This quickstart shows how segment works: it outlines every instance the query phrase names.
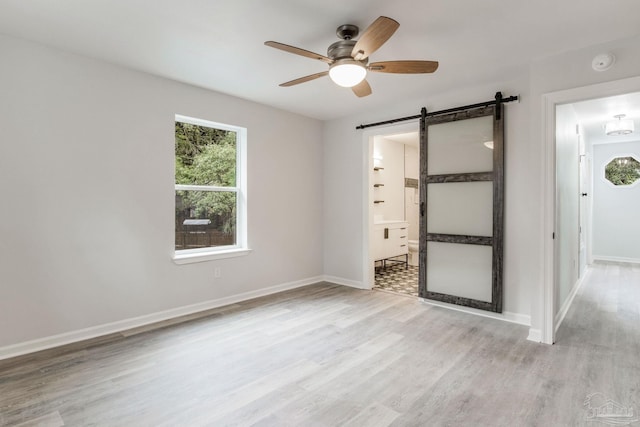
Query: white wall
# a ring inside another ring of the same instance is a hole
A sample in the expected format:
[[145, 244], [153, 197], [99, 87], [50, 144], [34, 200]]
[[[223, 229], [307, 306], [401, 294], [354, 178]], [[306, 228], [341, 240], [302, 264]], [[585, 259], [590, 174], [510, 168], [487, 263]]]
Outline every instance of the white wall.
[[640, 141], [635, 142], [608, 144], [597, 144], [593, 146], [594, 159], [593, 164], [593, 203], [593, 259], [640, 262], [640, 223], [639, 219], [640, 205], [640, 182], [631, 186], [614, 186], [604, 178], [604, 167], [615, 157], [625, 157], [631, 154], [640, 161]]
[[[419, 193], [417, 188], [407, 187], [404, 189], [405, 197], [405, 218], [409, 225], [409, 240], [419, 240]], [[419, 179], [419, 149], [405, 144], [405, 178]]]
[[[318, 121], [213, 92], [137, 72], [16, 39], [0, 36], [1, 65], [0, 70], [0, 192], [4, 200], [0, 205], [0, 347], [56, 335], [198, 303], [319, 277], [323, 271], [322, 231], [323, 215], [322, 125]], [[248, 237], [252, 253], [245, 257], [178, 266], [172, 261], [174, 224], [173, 127], [176, 113], [248, 128]], [[221, 277], [214, 279], [214, 267], [221, 268]]]

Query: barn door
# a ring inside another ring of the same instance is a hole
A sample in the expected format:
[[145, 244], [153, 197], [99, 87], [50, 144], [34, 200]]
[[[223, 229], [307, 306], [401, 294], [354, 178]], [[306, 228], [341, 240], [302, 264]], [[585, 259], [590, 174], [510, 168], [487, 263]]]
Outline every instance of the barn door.
[[419, 290], [419, 297], [496, 312], [502, 312], [502, 279], [504, 191], [503, 108], [499, 102], [494, 105], [479, 107], [448, 114], [428, 116], [424, 110], [421, 118], [420, 198], [421, 204]]

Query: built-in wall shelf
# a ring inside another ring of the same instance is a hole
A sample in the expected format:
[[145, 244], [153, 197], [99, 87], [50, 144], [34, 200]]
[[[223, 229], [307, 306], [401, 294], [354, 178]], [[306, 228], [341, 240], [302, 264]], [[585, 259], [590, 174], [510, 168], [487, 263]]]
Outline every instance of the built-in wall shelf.
[[[384, 168], [380, 166], [374, 166], [373, 168], [374, 172], [384, 170]], [[382, 183], [374, 183], [373, 186], [375, 188], [379, 188], [384, 186], [384, 184]], [[373, 203], [376, 204], [384, 203], [384, 200], [374, 200]], [[380, 193], [378, 196], [382, 196]], [[378, 177], [381, 178], [381, 176]]]

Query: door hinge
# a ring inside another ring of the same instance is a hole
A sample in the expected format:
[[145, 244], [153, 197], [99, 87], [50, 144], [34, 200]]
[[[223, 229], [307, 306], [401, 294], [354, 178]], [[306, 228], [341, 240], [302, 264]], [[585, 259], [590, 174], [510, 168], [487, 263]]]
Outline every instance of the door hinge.
[[552, 239], [555, 239], [555, 232], [553, 232], [552, 235]]

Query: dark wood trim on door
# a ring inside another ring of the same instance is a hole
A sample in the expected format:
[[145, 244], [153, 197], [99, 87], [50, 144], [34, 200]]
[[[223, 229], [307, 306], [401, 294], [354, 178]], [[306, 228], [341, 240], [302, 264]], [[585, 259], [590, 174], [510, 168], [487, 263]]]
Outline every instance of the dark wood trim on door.
[[[493, 279], [492, 296], [492, 303], [494, 304], [495, 312], [501, 313], [503, 301], [503, 247], [504, 225], [504, 116], [504, 106], [498, 103], [494, 111], [493, 142], [493, 172], [494, 176], [493, 181], [493, 256], [492, 281]], [[495, 98], [498, 99], [498, 93]]]
[[[504, 210], [504, 110], [498, 93], [496, 97], [496, 104], [442, 115], [427, 117], [426, 111], [423, 107], [420, 123], [420, 192], [419, 293], [419, 297], [500, 313], [502, 312], [503, 292], [503, 244]], [[483, 172], [428, 175], [428, 127], [432, 125], [493, 115], [493, 171]], [[428, 184], [444, 184], [458, 182], [476, 182], [479, 181], [493, 181], [493, 223], [492, 236], [474, 236], [427, 233], [428, 219], [426, 215], [428, 203]], [[490, 302], [429, 291], [427, 280], [427, 262], [428, 256], [427, 241], [461, 244], [483, 245], [492, 247], [492, 296]]]
[[493, 246], [493, 237], [489, 236], [480, 236], [458, 235], [447, 234], [427, 233], [427, 241], [448, 243], [469, 244], [476, 245]]
[[438, 183], [468, 182], [492, 181], [494, 176], [493, 172], [478, 172], [474, 173], [465, 173], [451, 174], [431, 175], [427, 176], [427, 184]]

